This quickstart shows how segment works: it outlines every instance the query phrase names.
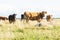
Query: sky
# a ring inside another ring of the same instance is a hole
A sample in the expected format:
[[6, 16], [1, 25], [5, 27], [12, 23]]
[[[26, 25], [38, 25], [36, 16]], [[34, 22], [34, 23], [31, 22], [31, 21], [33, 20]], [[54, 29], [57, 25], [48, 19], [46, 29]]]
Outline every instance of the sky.
[[58, 0], [0, 0], [0, 16], [6, 16], [7, 17], [11, 14], [16, 13], [18, 15], [15, 17], [20, 18], [21, 16], [20, 15], [24, 13], [26, 11], [35, 11], [33, 12], [38, 11], [39, 12], [43, 11], [47, 11], [47, 14], [52, 14], [54, 18], [60, 18], [60, 1]]

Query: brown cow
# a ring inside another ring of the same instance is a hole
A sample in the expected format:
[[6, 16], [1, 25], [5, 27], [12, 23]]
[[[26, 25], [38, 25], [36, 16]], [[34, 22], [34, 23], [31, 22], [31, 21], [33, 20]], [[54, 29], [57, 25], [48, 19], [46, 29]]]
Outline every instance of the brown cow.
[[47, 22], [50, 22], [52, 19], [52, 15], [47, 15], [46, 18]]
[[9, 18], [1, 16], [0, 15], [0, 20], [7, 20]]
[[29, 20], [37, 20], [39, 23], [41, 21], [47, 12], [45, 11], [41, 11], [43, 12], [24, 12], [24, 20], [25, 18], [27, 23]]

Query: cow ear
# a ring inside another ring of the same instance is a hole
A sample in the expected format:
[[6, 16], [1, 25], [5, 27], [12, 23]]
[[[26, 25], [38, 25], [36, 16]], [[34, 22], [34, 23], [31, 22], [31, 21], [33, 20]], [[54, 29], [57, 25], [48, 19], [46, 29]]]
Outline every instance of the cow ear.
[[42, 13], [46, 14], [47, 12], [46, 11], [42, 11]]
[[14, 13], [13, 15], [18, 15]]

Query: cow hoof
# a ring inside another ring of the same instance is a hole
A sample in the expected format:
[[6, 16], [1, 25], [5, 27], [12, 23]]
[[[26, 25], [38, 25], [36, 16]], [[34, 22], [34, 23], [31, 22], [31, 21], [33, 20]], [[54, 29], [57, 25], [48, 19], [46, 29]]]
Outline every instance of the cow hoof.
[[38, 26], [39, 27], [43, 25], [41, 24], [37, 24], [34, 26]]
[[41, 25], [42, 24], [39, 24], [39, 28]]

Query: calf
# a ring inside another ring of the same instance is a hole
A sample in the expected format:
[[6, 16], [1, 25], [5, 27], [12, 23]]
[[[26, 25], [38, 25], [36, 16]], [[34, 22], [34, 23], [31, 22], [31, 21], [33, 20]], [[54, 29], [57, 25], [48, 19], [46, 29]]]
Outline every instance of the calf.
[[52, 19], [52, 15], [47, 15], [46, 18], [47, 22], [50, 22]]

